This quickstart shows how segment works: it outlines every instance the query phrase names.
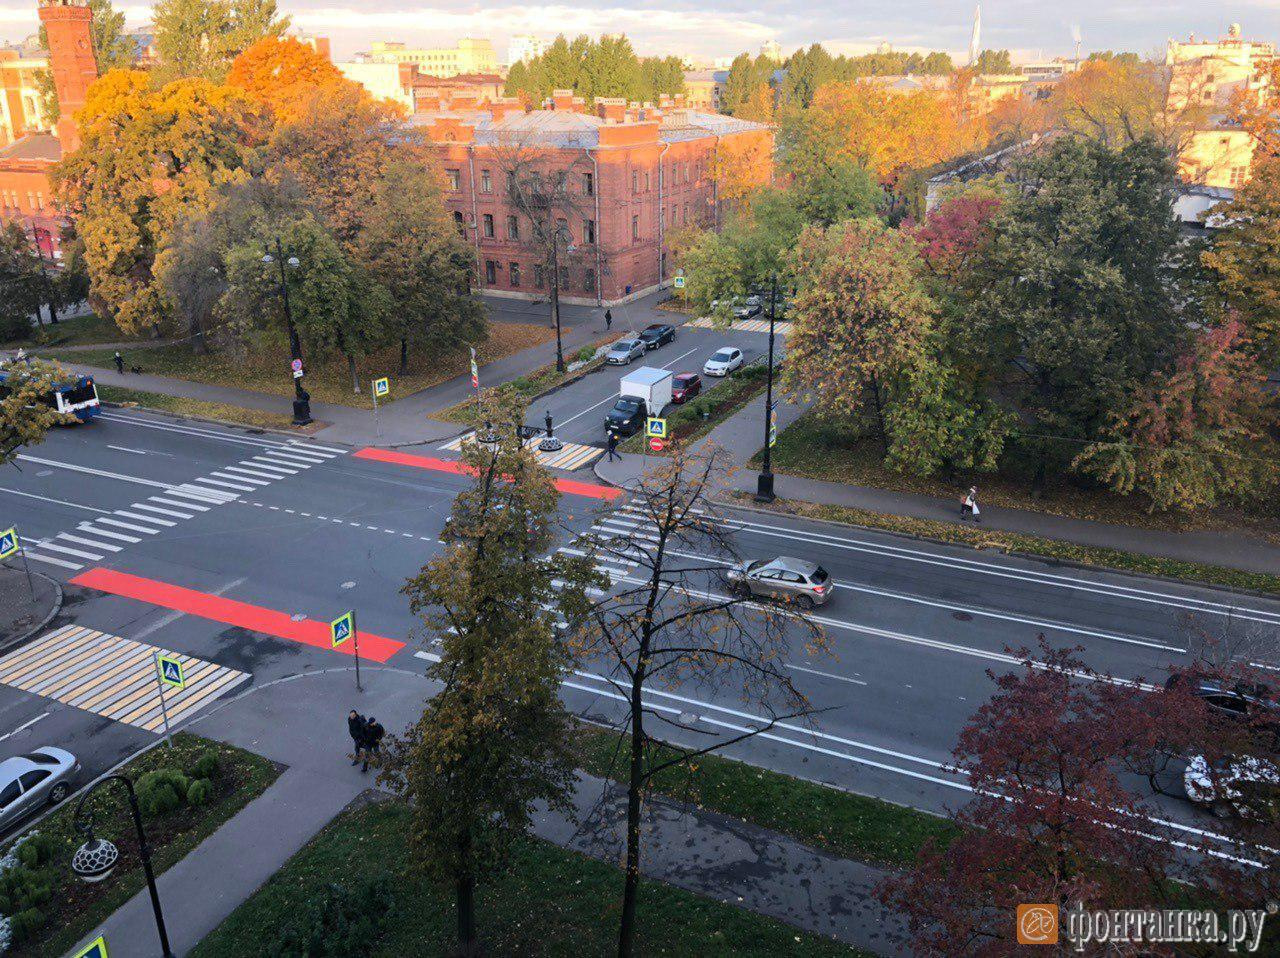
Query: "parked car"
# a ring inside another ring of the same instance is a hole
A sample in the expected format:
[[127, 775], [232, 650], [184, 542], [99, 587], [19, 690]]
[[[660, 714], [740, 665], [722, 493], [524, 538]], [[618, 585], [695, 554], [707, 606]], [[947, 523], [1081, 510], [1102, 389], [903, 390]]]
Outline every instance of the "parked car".
[[1192, 802], [1210, 808], [1216, 816], [1272, 817], [1280, 813], [1280, 767], [1273, 762], [1250, 756], [1241, 756], [1220, 760], [1212, 766], [1205, 756], [1195, 756], [1189, 762], [1184, 774], [1184, 786], [1187, 796]]
[[824, 568], [810, 561], [783, 556], [768, 560], [748, 560], [730, 568], [726, 574], [731, 587], [741, 593], [793, 602], [808, 609], [826, 603], [834, 589], [834, 582]]
[[1185, 686], [1191, 694], [1204, 701], [1210, 711], [1227, 718], [1249, 723], [1260, 731], [1267, 730], [1280, 741], [1280, 700], [1273, 689], [1261, 683], [1229, 682], [1217, 676], [1188, 673], [1174, 673], [1165, 682], [1167, 690]]
[[48, 805], [57, 805], [71, 794], [75, 775], [81, 768], [74, 755], [60, 748], [47, 746], [0, 761], [0, 830], [7, 829], [22, 819]]
[[646, 348], [651, 350], [674, 341], [676, 334], [675, 327], [669, 324], [651, 324], [639, 333], [640, 340], [644, 342]]
[[695, 373], [680, 373], [673, 378], [672, 403], [681, 404], [695, 397], [701, 393], [702, 381], [701, 377]]
[[706, 361], [703, 368], [703, 375], [722, 377], [739, 368], [743, 365], [744, 359], [743, 353], [738, 348], [726, 346], [721, 348]]
[[733, 297], [727, 300], [714, 300], [711, 305], [712, 312], [719, 312], [723, 306], [731, 312], [733, 319], [745, 320], [761, 314], [764, 300], [758, 295], [752, 295], [745, 297]]
[[638, 338], [630, 338], [620, 340], [614, 343], [606, 354], [606, 364], [628, 365], [634, 359], [643, 358], [647, 350], [644, 341]]

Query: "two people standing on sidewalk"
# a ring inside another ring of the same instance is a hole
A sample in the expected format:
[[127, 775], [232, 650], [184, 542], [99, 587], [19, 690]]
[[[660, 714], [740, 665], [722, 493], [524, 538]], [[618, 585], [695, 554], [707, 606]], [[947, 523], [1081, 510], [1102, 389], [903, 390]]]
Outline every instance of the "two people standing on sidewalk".
[[353, 742], [353, 756], [351, 764], [355, 765], [363, 759], [361, 772], [366, 774], [371, 757], [380, 757], [380, 743], [385, 734], [385, 728], [372, 716], [366, 718], [353, 709], [349, 713], [347, 721], [349, 734]]

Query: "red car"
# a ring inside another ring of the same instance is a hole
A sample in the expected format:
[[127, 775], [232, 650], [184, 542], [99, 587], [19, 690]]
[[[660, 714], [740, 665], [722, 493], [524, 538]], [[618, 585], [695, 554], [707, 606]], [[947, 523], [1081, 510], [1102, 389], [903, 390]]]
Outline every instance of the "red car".
[[702, 383], [701, 377], [694, 373], [681, 373], [673, 377], [672, 390], [672, 401], [677, 404], [683, 403], [700, 394]]

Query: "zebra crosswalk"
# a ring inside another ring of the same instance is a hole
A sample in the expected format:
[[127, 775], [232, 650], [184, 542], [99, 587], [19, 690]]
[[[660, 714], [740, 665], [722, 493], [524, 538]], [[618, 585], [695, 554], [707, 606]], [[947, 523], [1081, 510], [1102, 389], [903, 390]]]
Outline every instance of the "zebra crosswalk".
[[[733, 320], [729, 326], [722, 326], [710, 317], [701, 317], [690, 321], [686, 325], [690, 327], [709, 328], [719, 328], [728, 331], [741, 331], [757, 333], [769, 333], [769, 323], [768, 319]], [[775, 335], [784, 336], [788, 334], [792, 325], [790, 321], [775, 321]]]
[[[153, 732], [163, 731], [165, 711], [171, 727], [194, 715], [199, 709], [242, 685], [251, 675], [201, 659], [80, 626], [68, 625], [0, 658], [0, 684], [51, 699], [117, 721]], [[165, 689], [163, 709], [156, 677], [156, 654], [160, 651], [181, 661], [186, 685], [181, 689]]]
[[[646, 542], [657, 542], [657, 529], [651, 519], [638, 508], [625, 503], [595, 521], [578, 545], [560, 547], [558, 551], [568, 555], [583, 557], [588, 555], [588, 551], [579, 545], [590, 547], [597, 569], [608, 576], [611, 588], [627, 577], [640, 565]], [[607, 594], [604, 590], [592, 589], [592, 593], [598, 597]]]
[[254, 446], [255, 454], [232, 465], [223, 466], [188, 482], [174, 485], [151, 483], [159, 489], [156, 494], [133, 503], [124, 509], [99, 510], [100, 516], [79, 523], [76, 528], [24, 543], [25, 556], [30, 560], [74, 572], [118, 554], [127, 548], [220, 506], [345, 454], [345, 450], [308, 443], [283, 443]]
[[[565, 441], [561, 450], [550, 452], [538, 451], [539, 436], [526, 440], [526, 446], [535, 450], [539, 462], [546, 467], [573, 471], [590, 465], [605, 453], [601, 447]], [[474, 432], [469, 432], [440, 446], [441, 450], [457, 452], [461, 449], [463, 443], [474, 436]]]

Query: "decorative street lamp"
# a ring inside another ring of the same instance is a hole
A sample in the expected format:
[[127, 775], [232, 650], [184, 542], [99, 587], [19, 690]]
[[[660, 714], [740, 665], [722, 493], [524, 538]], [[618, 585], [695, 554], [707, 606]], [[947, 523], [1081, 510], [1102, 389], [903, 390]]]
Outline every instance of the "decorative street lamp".
[[93, 830], [93, 814], [86, 809], [86, 802], [96, 790], [112, 782], [122, 782], [127, 792], [138, 841], [140, 855], [149, 891], [162, 951], [162, 958], [173, 958], [164, 921], [149, 849], [144, 830], [138, 802], [132, 781], [124, 774], [112, 774], [98, 779], [89, 786], [77, 804], [73, 822], [75, 828], [86, 834], [87, 839], [72, 857], [71, 870], [79, 878], [90, 883], [100, 882], [108, 877], [120, 859], [120, 852], [112, 842], [95, 836]]
[[313, 422], [309, 404], [309, 394], [303, 387], [304, 370], [300, 342], [291, 311], [286, 266], [291, 269], [298, 269], [301, 263], [295, 255], [289, 255], [286, 260], [280, 239], [276, 237], [274, 254], [266, 247], [261, 261], [266, 265], [277, 264], [279, 272], [279, 292], [282, 299], [291, 352], [291, 366], [295, 391], [293, 424], [302, 426]]
[[771, 502], [775, 499], [774, 488], [774, 477], [771, 467], [771, 448], [774, 438], [773, 403], [774, 354], [777, 288], [776, 272], [771, 279], [771, 289], [769, 307], [769, 325], [768, 356], [765, 422], [765, 442], [762, 469], [758, 477], [757, 493], [755, 499], [760, 502]]
[[572, 242], [572, 237], [566, 227], [557, 226], [551, 235], [551, 303], [554, 323], [556, 331], [556, 367], [558, 372], [564, 373], [566, 368], [564, 360], [562, 337], [562, 329], [559, 298], [560, 277], [558, 249], [562, 238], [566, 245], [566, 252], [571, 255], [576, 251], [576, 247]]

